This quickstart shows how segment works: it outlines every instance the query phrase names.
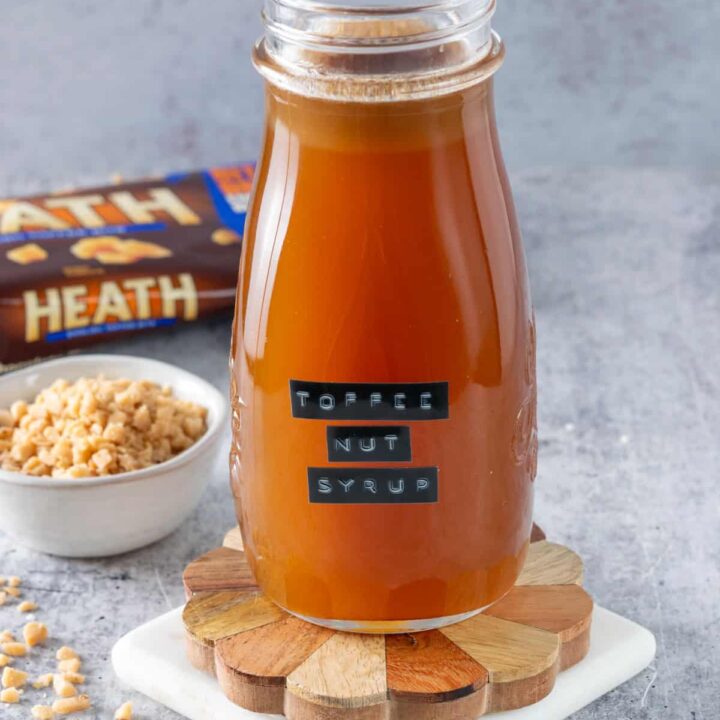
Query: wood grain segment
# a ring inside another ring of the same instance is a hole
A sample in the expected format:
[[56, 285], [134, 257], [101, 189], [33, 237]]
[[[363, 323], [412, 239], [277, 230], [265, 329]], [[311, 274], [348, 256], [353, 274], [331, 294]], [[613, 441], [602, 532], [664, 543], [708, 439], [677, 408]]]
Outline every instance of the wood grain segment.
[[216, 662], [215, 668], [215, 675], [224, 694], [231, 702], [253, 712], [276, 715], [283, 715], [285, 706], [285, 685], [261, 685], [246, 683], [238, 681], [231, 668]]
[[589, 628], [593, 609], [593, 601], [584, 589], [576, 585], [559, 585], [555, 586], [516, 586], [502, 599], [485, 611], [485, 615], [499, 618], [549, 631], [558, 635], [562, 643], [570, 641]]
[[485, 685], [479, 690], [469, 695], [453, 700], [445, 701], [441, 703], [427, 703], [415, 702], [396, 698], [392, 705], [390, 717], [394, 720], [474, 720], [485, 714], [488, 710], [489, 686]]
[[220, 591], [212, 593], [202, 593], [194, 595], [186, 605], [183, 614], [183, 622], [188, 633], [207, 646], [213, 646], [217, 640], [284, 619], [287, 615], [258, 591]]
[[258, 590], [257, 585], [244, 554], [232, 549], [221, 547], [211, 551], [191, 562], [186, 568], [183, 574], [183, 583], [188, 600], [194, 593], [223, 590], [238, 590], [245, 589]]
[[387, 684], [390, 698], [414, 702], [437, 703], [459, 698], [481, 690], [488, 683], [488, 671], [439, 631], [431, 631], [416, 634], [390, 635], [386, 637]]
[[215, 644], [215, 664], [218, 680], [224, 692], [231, 701], [255, 712], [279, 714], [283, 712], [286, 677], [290, 674], [334, 634], [332, 630], [311, 625], [291, 616], [282, 620], [219, 640]]
[[508, 682], [492, 683], [488, 686], [488, 712], [500, 712], [528, 706], [538, 702], [551, 693], [554, 686], [560, 667], [558, 658], [553, 664], [536, 675]]
[[536, 675], [553, 666], [558, 661], [560, 644], [558, 636], [550, 632], [481, 614], [460, 623], [439, 630], [447, 637], [480, 664], [488, 670], [490, 683], [499, 683], [525, 679]]
[[284, 715], [289, 720], [389, 720], [394, 719], [389, 702], [374, 705], [359, 707], [345, 707], [341, 708], [318, 704], [293, 693], [286, 691], [284, 709]]
[[336, 633], [287, 677], [287, 688], [289, 692], [311, 702], [335, 708], [355, 708], [366, 707], [385, 703], [387, 696], [387, 686], [384, 636], [359, 635]]
[[239, 527], [235, 527], [229, 531], [228, 531], [224, 537], [223, 544], [224, 547], [240, 551], [244, 551], [244, 545], [240, 529]]
[[284, 685], [286, 677], [296, 669], [335, 633], [332, 630], [307, 623], [292, 616], [286, 616], [283, 620], [217, 641], [215, 647], [216, 657], [246, 681], [255, 684]]
[[217, 675], [217, 669], [215, 665], [214, 646], [206, 644], [186, 631], [185, 644], [187, 658], [194, 667], [202, 671], [213, 675]]
[[560, 670], [563, 671], [575, 665], [585, 658], [590, 649], [590, 641], [591, 637], [590, 626], [572, 639], [562, 643], [560, 663]]
[[582, 584], [583, 576], [583, 563], [579, 556], [571, 550], [563, 546], [547, 541], [538, 541], [530, 544], [525, 564], [515, 585], [547, 585]]

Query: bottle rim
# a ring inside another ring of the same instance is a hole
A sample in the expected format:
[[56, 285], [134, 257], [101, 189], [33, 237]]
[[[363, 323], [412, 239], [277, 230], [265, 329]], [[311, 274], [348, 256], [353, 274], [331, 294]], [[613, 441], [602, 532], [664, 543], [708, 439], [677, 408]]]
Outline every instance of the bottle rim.
[[413, 0], [363, 0], [332, 3], [325, 0], [265, 0], [262, 15], [266, 32], [255, 47], [254, 62], [257, 69], [268, 81], [304, 95], [313, 95], [348, 101], [354, 93], [358, 100], [381, 101], [442, 94], [453, 91], [459, 83], [469, 84], [470, 76], [479, 81], [496, 70], [504, 55], [501, 41], [491, 28], [491, 20], [496, 8], [496, 0], [437, 0], [433, 2]]
[[[355, 6], [344, 2], [338, 4], [317, 0], [265, 0], [262, 11], [262, 18], [267, 34], [307, 46], [315, 44], [331, 47], [343, 46], [360, 50], [367, 47], [380, 49], [393, 45], [404, 45], [409, 47], [420, 42], [436, 42], [463, 34], [476, 27], [489, 26], [496, 9], [496, 0], [439, 0], [419, 3], [415, 0], [405, 5], [393, 0], [391, 4], [369, 4], [364, 0]], [[362, 27], [362, 21], [391, 24], [399, 31], [394, 34], [371, 35], [349, 32], [355, 28]]]
[[[360, 2], [356, 3], [342, 2], [326, 2], [322, 0], [275, 0], [275, 4], [296, 8], [300, 8], [315, 11], [326, 11], [356, 13], [381, 10], [386, 13], [399, 12], [414, 12], [440, 8], [452, 8], [468, 4], [474, 0], [438, 0], [422, 2], [415, 0], [405, 3], [394, 0], [388, 3], [384, 2]], [[478, 4], [476, 0], [473, 4]]]

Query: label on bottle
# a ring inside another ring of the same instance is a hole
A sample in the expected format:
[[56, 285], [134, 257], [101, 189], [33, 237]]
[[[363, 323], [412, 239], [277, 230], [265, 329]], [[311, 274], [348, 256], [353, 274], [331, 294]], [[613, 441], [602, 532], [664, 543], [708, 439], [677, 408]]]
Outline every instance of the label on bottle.
[[[447, 382], [405, 383], [339, 383], [290, 380], [290, 389], [292, 416], [299, 419], [355, 421], [419, 421], [442, 420], [449, 417], [449, 387]], [[325, 504], [425, 504], [438, 502], [438, 467], [370, 467], [366, 466], [308, 467], [307, 473], [310, 503]], [[326, 430], [328, 463], [404, 463], [412, 461], [411, 427], [407, 425], [342, 425], [328, 424]]]
[[292, 414], [294, 418], [341, 420], [416, 421], [445, 419], [449, 417], [448, 382], [416, 383], [327, 383], [290, 380]]
[[308, 467], [308, 474], [310, 503], [335, 504], [419, 504], [436, 503], [438, 499], [438, 467], [370, 468], [330, 468]]
[[327, 426], [328, 461], [333, 462], [404, 462], [412, 460], [410, 434], [410, 428], [406, 426]]

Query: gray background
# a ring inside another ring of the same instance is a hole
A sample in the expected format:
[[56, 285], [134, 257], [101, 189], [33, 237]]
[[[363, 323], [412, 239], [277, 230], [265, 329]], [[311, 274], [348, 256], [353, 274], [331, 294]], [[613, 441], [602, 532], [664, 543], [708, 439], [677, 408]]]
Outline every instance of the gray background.
[[[720, 403], [720, 198], [719, 147], [715, 135], [719, 114], [717, 28], [720, 6], [707, 0], [526, 2], [503, 0], [496, 24], [509, 43], [509, 57], [498, 84], [500, 126], [524, 232], [538, 322], [541, 450], [536, 516], [551, 538], [574, 546], [587, 561], [587, 586], [600, 603], [650, 627], [659, 641], [656, 661], [647, 671], [576, 715], [576, 720], [717, 720], [720, 691], [720, 505], [718, 498]], [[116, 171], [128, 177], [254, 157], [259, 138], [261, 87], [248, 64], [249, 46], [258, 32], [257, 3], [243, 0], [102, 0], [0, 0], [3, 34], [0, 51], [0, 194], [101, 181]], [[169, 538], [147, 549], [106, 561], [65, 561], [32, 553], [0, 535], [0, 574], [20, 574], [53, 634], [52, 647], [71, 642], [83, 655], [95, 708], [87, 717], [108, 718], [123, 699], [133, 698], [140, 718], [171, 720], [178, 717], [118, 685], [108, 661], [116, 637], [182, 601], [180, 574], [185, 562], [216, 544], [233, 519], [226, 477], [217, 476], [191, 519]], [[224, 390], [229, 326], [224, 319], [165, 335], [145, 336], [103, 348], [166, 359], [206, 376]], [[0, 707], [2, 720], [28, 718], [31, 693], [19, 708]], [[12, 605], [0, 609], [0, 629], [22, 623]], [[36, 652], [31, 668], [48, 667]]]
[[[0, 193], [75, 184], [79, 178], [103, 180], [116, 171], [130, 177], [256, 157], [261, 123], [262, 87], [248, 60], [252, 44], [260, 32], [257, 0], [0, 0], [3, 33], [0, 49]], [[498, 111], [509, 169], [554, 165], [658, 165], [716, 167], [720, 159], [717, 129], [720, 118], [720, 75], [718, 71], [720, 4], [711, 0], [542, 0], [500, 0], [495, 25], [508, 43], [508, 59], [498, 81]]]

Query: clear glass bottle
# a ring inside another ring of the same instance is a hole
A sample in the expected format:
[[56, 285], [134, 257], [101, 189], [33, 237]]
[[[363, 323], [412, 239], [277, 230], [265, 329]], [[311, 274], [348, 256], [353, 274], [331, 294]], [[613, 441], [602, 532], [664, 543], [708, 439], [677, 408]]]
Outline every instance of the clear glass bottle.
[[328, 4], [306, 0], [265, 0], [265, 31], [253, 58], [266, 83], [266, 126], [243, 248], [231, 361], [233, 409], [232, 487], [248, 556], [263, 592], [284, 609], [315, 623], [355, 632], [406, 632], [438, 627], [470, 616], [502, 597], [515, 583], [529, 543], [537, 446], [534, 330], [522, 244], [499, 146], [493, 108], [492, 77], [503, 60], [503, 45], [490, 28], [494, 0], [451, 0], [423, 3]]

